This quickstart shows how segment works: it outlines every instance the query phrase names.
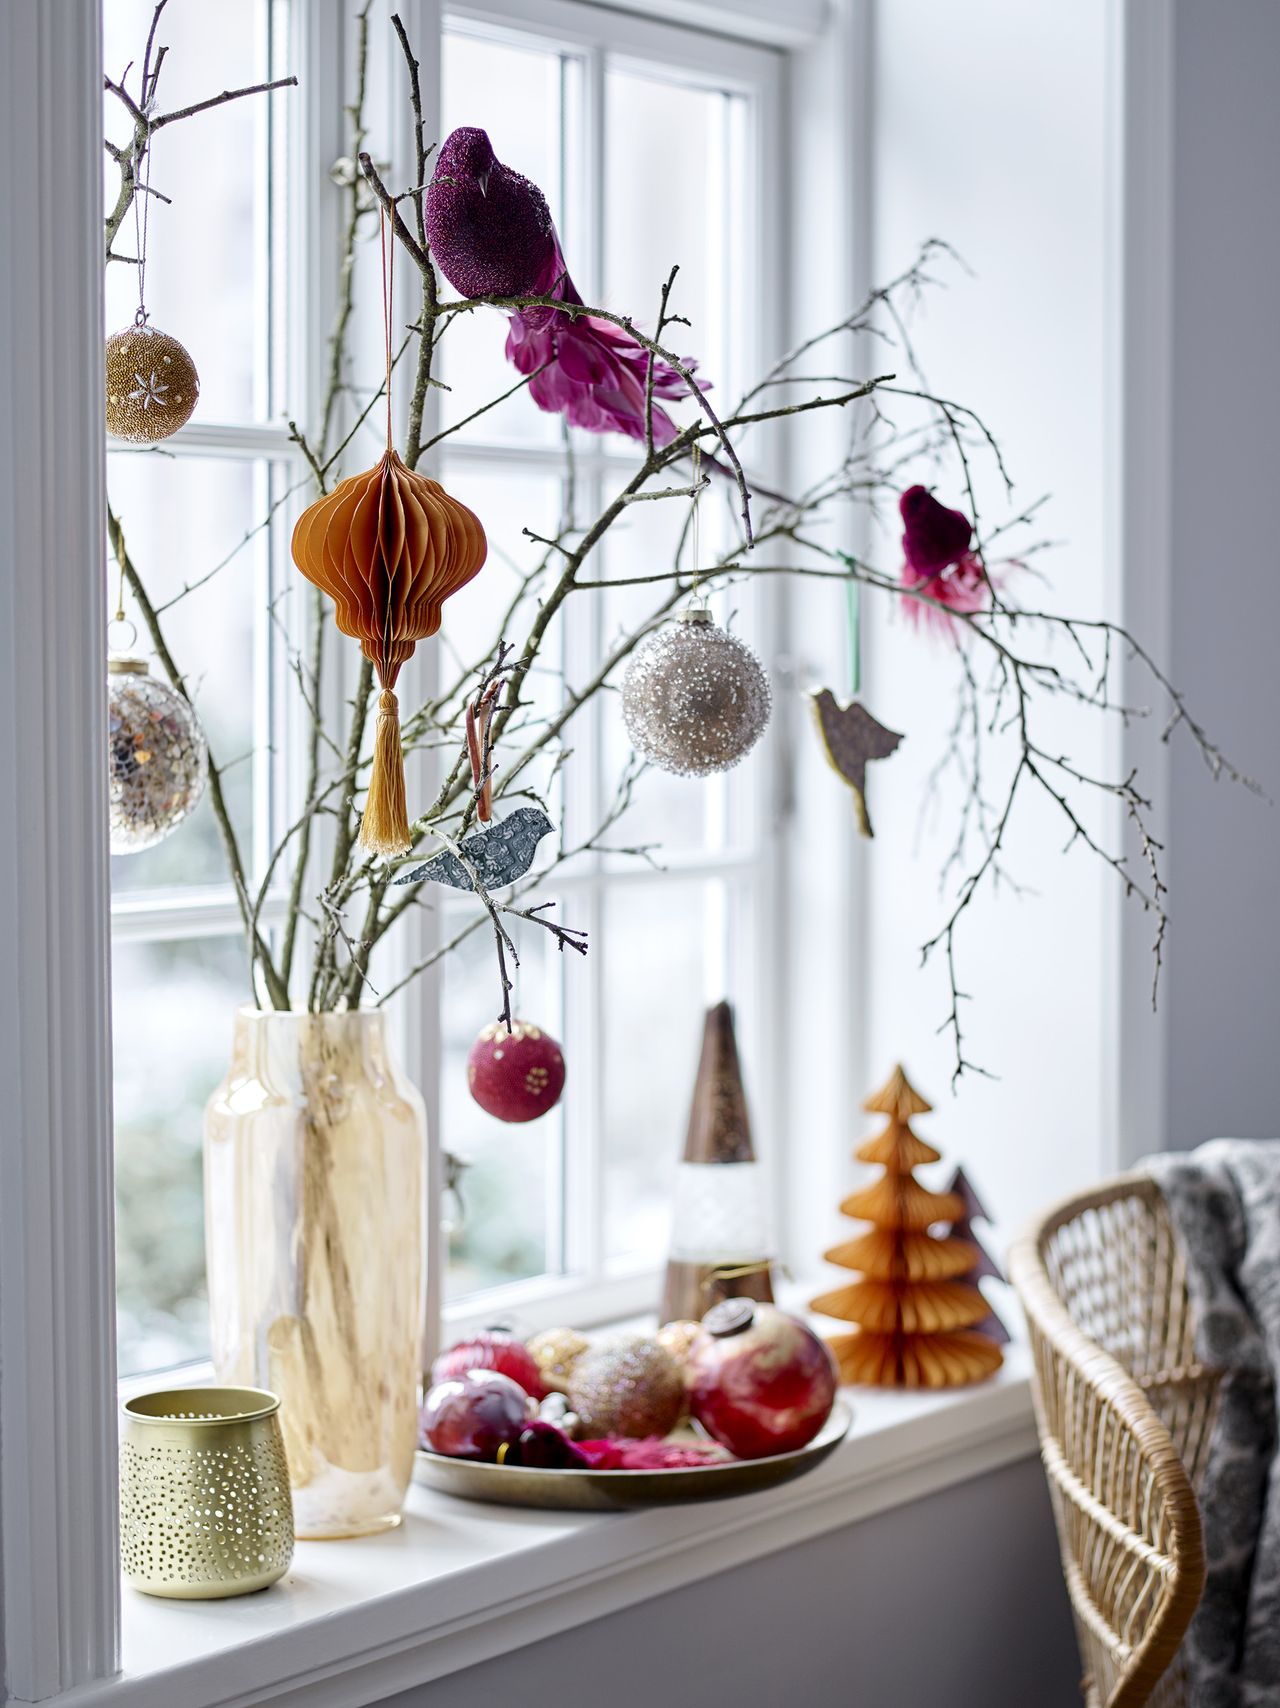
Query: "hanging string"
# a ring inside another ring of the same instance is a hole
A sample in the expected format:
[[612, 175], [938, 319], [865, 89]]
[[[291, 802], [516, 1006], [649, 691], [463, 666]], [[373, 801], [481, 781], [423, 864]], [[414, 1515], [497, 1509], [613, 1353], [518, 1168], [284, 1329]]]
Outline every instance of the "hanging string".
[[389, 215], [383, 208], [380, 221], [384, 327], [384, 338], [387, 438], [387, 450], [391, 451], [393, 447], [392, 422], [392, 320], [394, 285], [394, 241], [388, 246]]
[[693, 580], [692, 591], [695, 599], [699, 596], [702, 574], [699, 535], [699, 505], [702, 484], [700, 443], [695, 439], [692, 449], [693, 475], [693, 492], [691, 508], [691, 545], [693, 560]]
[[[139, 304], [134, 323], [139, 326], [145, 326], [148, 316], [145, 306], [145, 280], [149, 219], [151, 156], [151, 132], [148, 124], [142, 152], [135, 169], [136, 185], [133, 199]], [[143, 109], [149, 114], [149, 105]], [[143, 90], [144, 102], [147, 94]]]
[[[123, 564], [120, 564], [115, 613], [107, 624], [107, 641], [109, 658], [118, 652], [131, 653], [137, 642], [137, 630], [135, 624], [126, 616], [124, 606], [125, 576]], [[111, 638], [112, 631], [116, 629], [128, 630], [128, 636], [118, 648]]]

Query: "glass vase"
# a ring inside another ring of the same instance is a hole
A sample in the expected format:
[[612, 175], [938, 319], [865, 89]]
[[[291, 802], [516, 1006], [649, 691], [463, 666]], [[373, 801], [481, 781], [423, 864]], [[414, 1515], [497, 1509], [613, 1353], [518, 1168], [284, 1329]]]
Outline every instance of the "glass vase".
[[221, 1383], [263, 1387], [279, 1395], [297, 1536], [310, 1539], [368, 1534], [397, 1524], [413, 1467], [424, 1312], [426, 1125], [424, 1101], [390, 1056], [382, 1013], [307, 1014], [243, 1009], [236, 1016], [230, 1069], [206, 1110], [204, 1159], [207, 1266], [214, 1364]]

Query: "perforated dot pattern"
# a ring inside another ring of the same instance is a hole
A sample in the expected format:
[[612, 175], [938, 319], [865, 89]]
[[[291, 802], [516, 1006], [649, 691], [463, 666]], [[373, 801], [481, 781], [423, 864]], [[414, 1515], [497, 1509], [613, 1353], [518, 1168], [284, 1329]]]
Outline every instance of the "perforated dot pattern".
[[[263, 1587], [285, 1573], [293, 1556], [294, 1538], [287, 1466], [278, 1421], [272, 1416], [249, 1429], [193, 1431], [190, 1446], [161, 1440], [126, 1439], [121, 1442], [121, 1550], [124, 1573], [136, 1586], [151, 1593], [184, 1597], [225, 1596]], [[216, 1414], [180, 1413], [173, 1418], [206, 1418]]]

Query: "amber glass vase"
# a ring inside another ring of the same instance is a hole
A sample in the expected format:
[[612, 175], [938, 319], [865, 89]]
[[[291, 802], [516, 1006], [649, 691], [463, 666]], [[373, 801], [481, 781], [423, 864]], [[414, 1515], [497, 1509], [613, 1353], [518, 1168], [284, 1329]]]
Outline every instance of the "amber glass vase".
[[214, 1363], [220, 1383], [263, 1387], [279, 1395], [297, 1535], [302, 1539], [369, 1534], [397, 1524], [412, 1471], [424, 1305], [426, 1132], [424, 1100], [391, 1058], [381, 1013], [303, 1014], [244, 1009], [236, 1017], [231, 1066], [205, 1112], [205, 1199], [207, 1260]]

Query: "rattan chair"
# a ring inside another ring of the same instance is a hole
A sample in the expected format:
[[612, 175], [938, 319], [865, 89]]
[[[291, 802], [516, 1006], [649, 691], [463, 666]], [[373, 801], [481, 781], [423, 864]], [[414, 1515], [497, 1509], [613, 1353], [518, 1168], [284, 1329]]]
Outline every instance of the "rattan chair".
[[1153, 1180], [1134, 1174], [1067, 1201], [1043, 1216], [1010, 1252], [1010, 1276], [1026, 1312], [1034, 1361], [1033, 1381], [1038, 1427], [1085, 1674], [1082, 1687], [1088, 1708], [1180, 1708], [1186, 1701], [1185, 1679], [1176, 1653], [1203, 1589], [1204, 1557], [1196, 1487], [1205, 1458], [1219, 1374], [1195, 1361], [1194, 1326], [1182, 1262], [1163, 1197]]

